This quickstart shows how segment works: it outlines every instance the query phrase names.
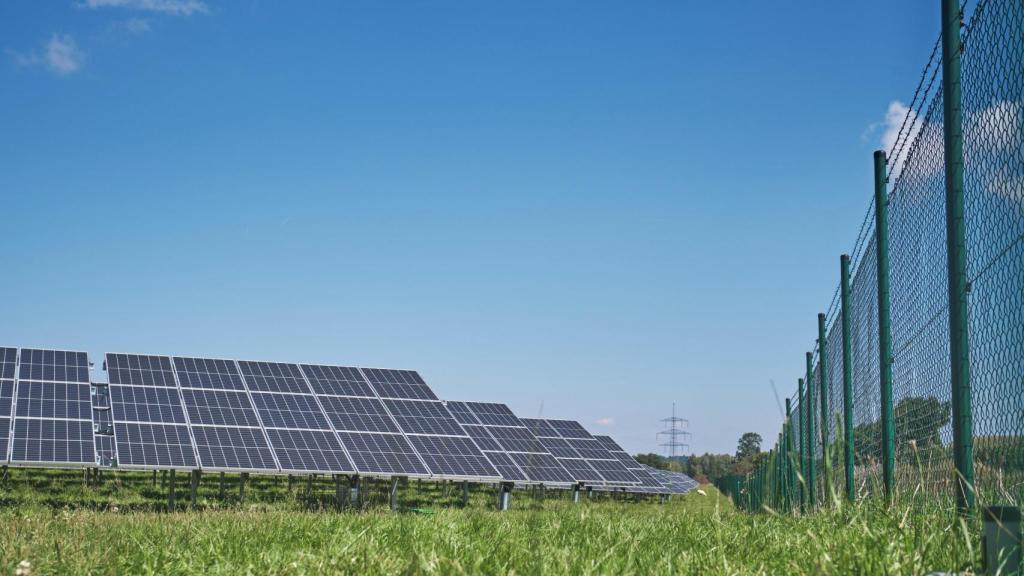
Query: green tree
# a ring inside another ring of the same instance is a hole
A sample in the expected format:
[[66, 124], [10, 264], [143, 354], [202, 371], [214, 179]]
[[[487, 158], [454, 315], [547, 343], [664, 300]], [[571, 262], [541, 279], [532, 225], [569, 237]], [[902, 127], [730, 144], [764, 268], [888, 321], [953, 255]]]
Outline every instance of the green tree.
[[754, 432], [747, 432], [742, 435], [739, 440], [736, 455], [736, 460], [751, 460], [761, 452], [762, 437], [758, 434]]

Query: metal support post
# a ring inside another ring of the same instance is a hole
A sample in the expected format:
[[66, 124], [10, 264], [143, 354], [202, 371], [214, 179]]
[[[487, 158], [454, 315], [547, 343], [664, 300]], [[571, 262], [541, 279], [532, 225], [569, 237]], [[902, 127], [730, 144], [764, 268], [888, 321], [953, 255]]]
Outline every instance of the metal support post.
[[958, 0], [942, 0], [942, 26], [944, 141], [949, 317], [954, 465], [957, 473], [957, 509], [962, 514], [971, 514], [975, 505], [973, 457], [972, 403], [970, 381], [970, 373], [968, 299], [970, 286], [967, 275], [962, 109], [961, 80], [961, 56], [963, 49], [960, 35], [963, 17]]
[[886, 190], [887, 174], [885, 152], [879, 150], [874, 153], [874, 170], [877, 270], [878, 304], [880, 390], [881, 415], [880, 442], [882, 454], [883, 481], [886, 499], [891, 503], [894, 493], [894, 457], [895, 447], [892, 380], [892, 365], [893, 361], [890, 307], [889, 276], [888, 196]]
[[854, 501], [856, 496], [854, 472], [854, 444], [852, 354], [852, 335], [850, 297], [851, 290], [850, 267], [850, 255], [841, 255], [841, 317], [842, 351], [843, 405], [843, 424], [844, 438], [843, 443], [844, 457], [845, 492], [847, 500]]

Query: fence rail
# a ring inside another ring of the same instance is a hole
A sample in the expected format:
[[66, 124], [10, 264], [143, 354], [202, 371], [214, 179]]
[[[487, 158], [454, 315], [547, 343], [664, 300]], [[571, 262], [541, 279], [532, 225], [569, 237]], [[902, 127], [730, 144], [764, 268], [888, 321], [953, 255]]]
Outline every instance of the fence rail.
[[875, 492], [892, 500], [948, 498], [966, 512], [977, 502], [987, 504], [1024, 504], [1024, 0], [979, 0], [966, 26], [954, 0], [944, 0], [941, 77], [937, 43], [892, 150], [876, 152], [876, 193], [851, 255], [841, 257], [837, 295], [819, 321], [818, 334], [796, 396], [787, 400], [787, 417], [777, 443], [749, 476], [725, 478], [719, 485], [744, 509], [804, 510], [828, 505], [836, 498], [856, 499]]

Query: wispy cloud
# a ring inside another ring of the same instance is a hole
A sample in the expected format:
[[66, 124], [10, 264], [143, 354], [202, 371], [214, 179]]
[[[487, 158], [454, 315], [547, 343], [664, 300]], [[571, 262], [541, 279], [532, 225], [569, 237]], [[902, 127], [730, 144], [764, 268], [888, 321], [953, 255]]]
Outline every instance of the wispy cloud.
[[149, 32], [151, 28], [149, 20], [142, 18], [137, 18], [133, 17], [126, 20], [115, 22], [113, 27], [118, 30], [122, 30], [134, 34], [143, 34]]
[[72, 36], [65, 34], [54, 34], [46, 44], [41, 52], [20, 53], [12, 50], [7, 50], [18, 66], [25, 67], [44, 66], [52, 72], [59, 75], [69, 75], [78, 71], [84, 63], [85, 55], [78, 47]]
[[202, 0], [85, 0], [83, 6], [91, 9], [108, 8], [120, 8], [176, 15], [187, 16], [198, 13], [208, 13], [208, 6]]
[[604, 417], [606, 418], [601, 418], [595, 421], [595, 424], [602, 426], [609, 426], [614, 425], [615, 421], [613, 417]]

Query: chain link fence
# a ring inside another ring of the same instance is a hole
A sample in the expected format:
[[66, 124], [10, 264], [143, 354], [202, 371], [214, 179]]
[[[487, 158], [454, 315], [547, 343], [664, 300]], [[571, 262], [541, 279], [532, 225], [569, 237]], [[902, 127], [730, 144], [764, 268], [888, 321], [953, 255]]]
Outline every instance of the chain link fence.
[[[970, 381], [975, 496], [978, 504], [1024, 504], [1024, 3], [1020, 0], [979, 0], [962, 32], [962, 100]], [[889, 267], [892, 349], [893, 499], [955, 499], [958, 486], [953, 450], [951, 363], [943, 99], [937, 43], [910, 105], [900, 134], [888, 155]], [[722, 486], [742, 507], [796, 509], [804, 497], [808, 507], [824, 505], [845, 493], [844, 424], [844, 344], [849, 344], [852, 408], [854, 495], [859, 498], [884, 491], [883, 463], [888, 447], [882, 432], [883, 405], [881, 395], [878, 242], [873, 202], [852, 251], [848, 314], [850, 325], [849, 343], [843, 342], [842, 307], [835, 296], [826, 316], [825, 339], [813, 347], [813, 368], [803, 396], [792, 397], [792, 415], [782, 434], [790, 446], [775, 449], [750, 476], [725, 481]], [[816, 486], [801, 485], [812, 462], [817, 472]], [[826, 406], [821, 408], [821, 377], [825, 378]], [[808, 417], [813, 418], [813, 438], [807, 438]]]

